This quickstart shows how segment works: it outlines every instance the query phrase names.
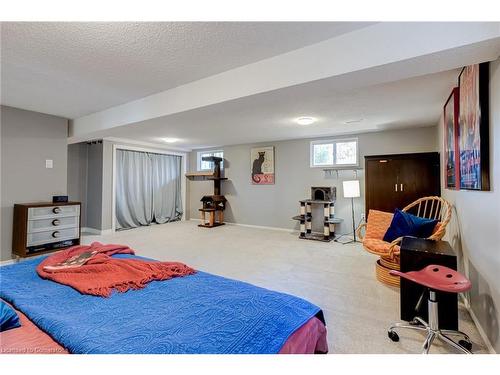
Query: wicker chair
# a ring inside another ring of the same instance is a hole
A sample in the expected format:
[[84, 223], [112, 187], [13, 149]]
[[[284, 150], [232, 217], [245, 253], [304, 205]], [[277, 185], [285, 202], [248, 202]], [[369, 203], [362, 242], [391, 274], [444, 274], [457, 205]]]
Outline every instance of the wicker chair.
[[[392, 219], [393, 214], [378, 211], [374, 224], [370, 222], [370, 214], [369, 212], [368, 222], [361, 225], [357, 230], [357, 234], [362, 241], [365, 249], [369, 252], [380, 256], [376, 263], [376, 276], [378, 280], [386, 284], [394, 286], [399, 286], [399, 277], [388, 274], [392, 270], [400, 270], [400, 245], [402, 238], [401, 236], [390, 243], [383, 241], [383, 237], [389, 226]], [[408, 212], [423, 218], [438, 219], [439, 221], [435, 228], [433, 233], [428, 239], [437, 241], [441, 239], [446, 232], [446, 227], [450, 221], [452, 212], [450, 203], [441, 197], [433, 196], [421, 198], [403, 208], [403, 212]]]

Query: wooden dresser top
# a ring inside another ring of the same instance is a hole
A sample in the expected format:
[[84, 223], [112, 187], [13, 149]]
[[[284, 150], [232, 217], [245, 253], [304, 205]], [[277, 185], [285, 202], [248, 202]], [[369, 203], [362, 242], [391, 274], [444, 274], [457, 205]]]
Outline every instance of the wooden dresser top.
[[25, 203], [15, 204], [15, 206], [28, 207], [49, 207], [56, 206], [75, 205], [79, 205], [82, 203], [78, 202], [73, 202], [69, 201], [71, 202], [43, 202]]

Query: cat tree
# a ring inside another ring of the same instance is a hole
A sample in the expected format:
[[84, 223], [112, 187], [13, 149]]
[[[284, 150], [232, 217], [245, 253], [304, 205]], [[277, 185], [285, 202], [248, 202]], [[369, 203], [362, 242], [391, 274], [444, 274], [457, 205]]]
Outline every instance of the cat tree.
[[219, 157], [211, 156], [201, 158], [204, 161], [212, 162], [214, 166], [213, 172], [201, 172], [187, 173], [186, 177], [193, 180], [199, 178], [206, 180], [213, 180], [214, 184], [214, 195], [206, 195], [201, 198], [202, 206], [199, 210], [202, 223], [197, 226], [207, 228], [212, 228], [217, 226], [224, 225], [224, 212], [227, 200], [221, 193], [221, 181], [228, 179], [221, 176], [221, 171], [220, 164], [223, 159]]
[[[336, 187], [311, 187], [311, 199], [300, 200], [300, 215], [294, 216], [292, 220], [298, 220], [300, 223], [300, 239], [318, 240], [320, 241], [329, 242], [335, 238], [335, 225], [340, 223], [343, 220], [334, 216], [334, 208], [336, 197]], [[314, 233], [312, 230], [312, 205], [323, 205], [323, 233]]]

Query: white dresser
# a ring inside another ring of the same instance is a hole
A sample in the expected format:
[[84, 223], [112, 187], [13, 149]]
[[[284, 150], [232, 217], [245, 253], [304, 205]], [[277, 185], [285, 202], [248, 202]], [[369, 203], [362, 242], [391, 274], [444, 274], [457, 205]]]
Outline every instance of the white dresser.
[[46, 252], [59, 250], [63, 248], [80, 244], [80, 208], [81, 206], [79, 202], [66, 202], [62, 203], [40, 203], [18, 204], [14, 204], [13, 253], [21, 257], [33, 256]]

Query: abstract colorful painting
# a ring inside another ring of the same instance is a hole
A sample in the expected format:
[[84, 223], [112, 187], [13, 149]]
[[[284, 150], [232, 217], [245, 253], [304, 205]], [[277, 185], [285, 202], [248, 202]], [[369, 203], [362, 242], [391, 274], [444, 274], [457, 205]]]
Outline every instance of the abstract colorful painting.
[[458, 132], [459, 132], [458, 126], [459, 106], [459, 88], [455, 86], [444, 107], [444, 146], [445, 168], [445, 180], [447, 188], [458, 189], [459, 173], [458, 142], [459, 142]]
[[461, 189], [478, 190], [489, 190], [489, 70], [489, 63], [484, 63], [464, 67], [459, 77], [459, 123], [460, 187]]
[[274, 184], [275, 180], [274, 161], [274, 147], [262, 147], [258, 148], [251, 148], [251, 176], [252, 184], [261, 185]]

